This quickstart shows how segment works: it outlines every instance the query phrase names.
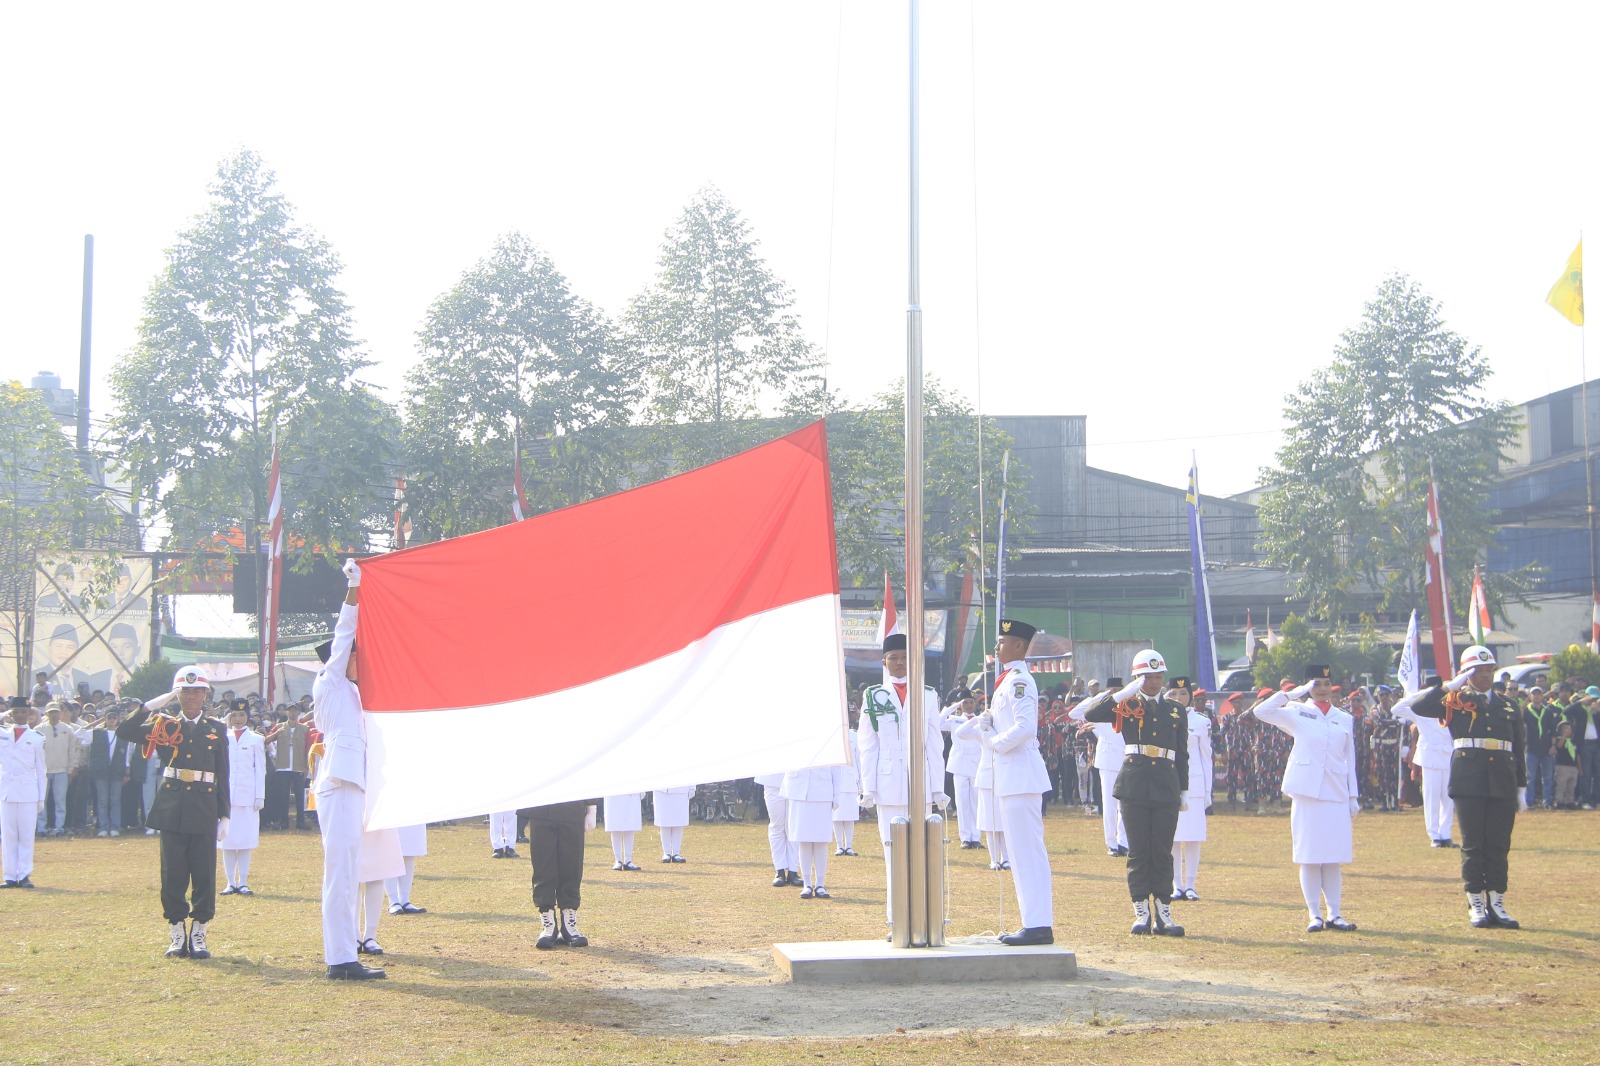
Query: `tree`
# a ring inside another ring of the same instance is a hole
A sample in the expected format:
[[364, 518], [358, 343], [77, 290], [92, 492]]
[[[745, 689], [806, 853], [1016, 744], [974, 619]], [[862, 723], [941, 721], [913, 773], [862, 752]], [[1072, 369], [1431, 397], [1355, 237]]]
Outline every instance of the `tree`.
[[110, 459], [126, 472], [137, 496], [149, 502], [152, 518], [167, 524], [169, 545], [187, 549], [219, 532], [240, 528], [253, 550], [265, 518], [271, 430], [278, 427], [286, 526], [316, 550], [332, 553], [365, 547], [367, 535], [386, 526], [399, 424], [393, 409], [355, 376], [368, 364], [351, 334], [351, 313], [335, 283], [340, 262], [325, 242], [294, 224], [291, 207], [275, 187], [275, 175], [248, 150], [222, 162], [210, 190], [211, 204], [176, 241], [148, 295], [135, 349], [113, 369], [111, 383], [117, 409], [112, 421], [119, 448]]
[[1571, 644], [1563, 651], [1553, 656], [1550, 665], [1550, 679], [1552, 683], [1571, 678], [1578, 678], [1586, 685], [1600, 685], [1600, 656], [1593, 652], [1587, 645]]
[[[72, 561], [73, 546], [110, 532], [117, 518], [102, 489], [86, 477], [77, 455], [40, 393], [13, 382], [0, 383], [0, 638], [8, 649], [24, 649], [35, 601], [36, 569], [41, 559]], [[26, 694], [29, 664], [27, 655], [17, 654], [15, 691]]]
[[[1486, 395], [1491, 368], [1482, 351], [1445, 327], [1439, 306], [1408, 277], [1396, 274], [1382, 281], [1360, 324], [1344, 333], [1331, 361], [1289, 396], [1288, 440], [1261, 478], [1273, 487], [1263, 498], [1259, 512], [1268, 562], [1288, 567], [1313, 617], [1342, 627], [1362, 599], [1377, 594], [1380, 609], [1410, 609], [1421, 597], [1425, 499], [1431, 468], [1437, 478], [1445, 533], [1446, 572], [1453, 578], [1452, 602], [1465, 609], [1473, 564], [1486, 548], [1494, 530], [1487, 499], [1496, 467], [1519, 427], [1511, 405]], [[1497, 575], [1492, 596], [1519, 591], [1528, 575]]]
[[791, 313], [792, 295], [761, 258], [747, 223], [718, 190], [709, 186], [696, 193], [664, 238], [654, 286], [633, 300], [624, 318], [631, 342], [642, 360], [650, 420], [672, 423], [695, 422], [720, 425], [778, 410], [795, 393], [814, 392], [822, 363]]
[[521, 441], [524, 479], [535, 513], [577, 503], [612, 490], [627, 476], [628, 453], [619, 434], [602, 432], [624, 426], [633, 390], [610, 324], [594, 307], [573, 295], [553, 261], [526, 238], [516, 233], [506, 236], [430, 308], [419, 337], [423, 358], [409, 375], [405, 439], [412, 466], [405, 493], [416, 534], [423, 539], [453, 536], [502, 524], [511, 519], [514, 440]]
[[1272, 647], [1259, 649], [1252, 675], [1257, 685], [1276, 688], [1282, 678], [1287, 677], [1298, 682], [1304, 680], [1307, 666], [1315, 664], [1330, 665], [1336, 684], [1358, 684], [1363, 682], [1363, 675], [1371, 675], [1374, 682], [1380, 682], [1391, 673], [1395, 660], [1394, 652], [1378, 640], [1374, 630], [1369, 626], [1357, 643], [1351, 643], [1335, 634], [1314, 630], [1309, 621], [1292, 613], [1282, 624], [1279, 642]]

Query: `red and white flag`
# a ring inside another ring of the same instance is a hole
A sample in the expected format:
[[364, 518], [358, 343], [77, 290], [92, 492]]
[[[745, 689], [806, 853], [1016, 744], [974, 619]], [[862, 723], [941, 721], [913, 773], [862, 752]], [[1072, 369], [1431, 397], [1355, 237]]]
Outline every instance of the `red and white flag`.
[[268, 492], [268, 531], [265, 586], [260, 617], [259, 658], [260, 691], [266, 706], [273, 707], [275, 700], [275, 674], [277, 635], [284, 541], [279, 458], [275, 426], [272, 433], [272, 445]]
[[1247, 607], [1247, 623], [1244, 634], [1244, 654], [1247, 661], [1253, 665], [1256, 646], [1256, 637], [1249, 609]]
[[1468, 628], [1474, 643], [1483, 645], [1493, 630], [1485, 591], [1481, 578], [1481, 574], [1475, 567], [1469, 610]]
[[674, 478], [479, 533], [365, 560], [356, 647], [367, 733], [367, 826], [392, 827], [536, 805], [846, 763], [849, 759], [834, 523], [825, 432], [819, 422], [760, 447]]
[[[884, 603], [881, 609], [877, 636], [880, 650], [884, 641], [889, 635], [902, 633], [893, 597], [892, 586], [887, 569], [884, 575], [885, 579], [884, 590]], [[891, 684], [891, 678], [886, 666], [882, 671], [882, 684], [887, 685]]]
[[1435, 669], [1440, 678], [1449, 679], [1456, 676], [1448, 585], [1444, 567], [1441, 518], [1436, 485], [1432, 479], [1430, 463], [1430, 480], [1427, 501], [1427, 538], [1425, 550], [1426, 576], [1426, 591], [1429, 609]]
[[408, 513], [408, 506], [405, 499], [406, 482], [404, 478], [396, 480], [394, 519], [392, 537], [392, 549], [397, 550], [405, 548], [412, 528]]

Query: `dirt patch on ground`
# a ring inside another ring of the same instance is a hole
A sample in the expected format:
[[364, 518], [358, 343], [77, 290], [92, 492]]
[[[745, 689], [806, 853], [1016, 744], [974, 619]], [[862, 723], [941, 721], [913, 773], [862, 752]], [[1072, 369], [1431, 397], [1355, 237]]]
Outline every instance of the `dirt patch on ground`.
[[698, 1037], [719, 1041], [805, 1037], [855, 1038], [904, 1033], [935, 1035], [1003, 1030], [1027, 1034], [1084, 1031], [1235, 1021], [1319, 1022], [1404, 1020], [1433, 993], [1427, 989], [1378, 982], [1321, 984], [1270, 973], [1210, 972], [1191, 969], [1181, 957], [1079, 952], [1079, 977], [1073, 981], [830, 987], [793, 986], [779, 972], [768, 951], [750, 950], [719, 956], [662, 960], [662, 967], [645, 971], [633, 966], [609, 974], [608, 994], [635, 1007], [621, 1027], [643, 1035]]

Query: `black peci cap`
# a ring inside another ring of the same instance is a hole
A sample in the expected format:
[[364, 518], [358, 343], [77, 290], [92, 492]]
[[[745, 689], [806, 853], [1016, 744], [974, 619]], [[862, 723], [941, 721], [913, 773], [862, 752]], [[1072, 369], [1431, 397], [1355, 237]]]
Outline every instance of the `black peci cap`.
[[892, 633], [885, 637], [882, 644], [882, 650], [883, 654], [898, 650], [907, 650], [908, 646], [906, 634], [900, 633]]
[[1305, 676], [1307, 680], [1311, 681], [1331, 679], [1331, 668], [1327, 665], [1307, 665]]
[[1036, 627], [1021, 621], [1009, 619], [1000, 619], [998, 634], [1003, 637], [1014, 637], [1027, 641], [1031, 641], [1037, 631]]

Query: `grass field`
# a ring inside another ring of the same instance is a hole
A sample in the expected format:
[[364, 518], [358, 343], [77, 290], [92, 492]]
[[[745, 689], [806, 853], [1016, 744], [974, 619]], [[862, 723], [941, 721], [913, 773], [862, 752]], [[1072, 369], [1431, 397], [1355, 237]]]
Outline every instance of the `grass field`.
[[[0, 893], [0, 1060], [6, 1063], [197, 1062], [686, 1062], [1037, 1063], [1600, 1062], [1600, 843], [1600, 814], [1535, 812], [1518, 818], [1508, 902], [1523, 930], [1470, 930], [1458, 878], [1459, 852], [1429, 849], [1417, 812], [1363, 815], [1356, 823], [1356, 863], [1346, 869], [1344, 911], [1360, 931], [1307, 935], [1284, 817], [1225, 813], [1213, 818], [1198, 885], [1203, 902], [1175, 906], [1186, 939], [1130, 938], [1122, 861], [1105, 856], [1098, 819], [1055, 807], [1046, 822], [1054, 869], [1057, 941], [1077, 950], [1081, 977], [1072, 983], [833, 989], [794, 988], [779, 977], [770, 955], [774, 941], [865, 938], [882, 935], [883, 868], [866, 821], [856, 841], [864, 857], [831, 860], [831, 902], [798, 900], [798, 890], [771, 888], [764, 825], [690, 826], [683, 846], [688, 865], [658, 866], [653, 830], [639, 834], [640, 873], [612, 873], [606, 834], [591, 833], [582, 913], [591, 948], [536, 952], [528, 863], [492, 859], [482, 823], [433, 829], [413, 894], [426, 916], [382, 918], [387, 981], [350, 984], [322, 978], [319, 916], [320, 846], [315, 833], [265, 834], [250, 875], [256, 897], [220, 899], [209, 962], [165, 961], [155, 838], [39, 842], [34, 891]], [[1010, 883], [987, 870], [985, 852], [949, 850], [952, 937], [1016, 926]]]

